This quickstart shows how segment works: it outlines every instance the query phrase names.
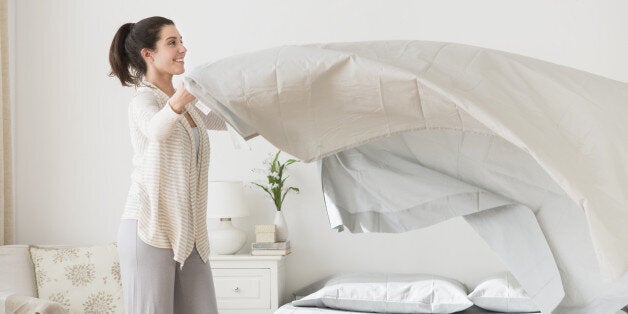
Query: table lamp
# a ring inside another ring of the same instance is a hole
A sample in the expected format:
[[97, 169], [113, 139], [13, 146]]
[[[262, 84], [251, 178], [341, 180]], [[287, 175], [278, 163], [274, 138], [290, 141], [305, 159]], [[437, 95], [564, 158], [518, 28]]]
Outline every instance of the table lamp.
[[220, 223], [217, 228], [209, 231], [210, 251], [217, 255], [229, 255], [234, 254], [240, 250], [246, 242], [247, 237], [245, 232], [236, 228], [232, 225], [231, 218], [242, 217], [248, 216], [249, 212], [245, 202], [243, 190], [243, 183], [240, 181], [210, 181], [208, 184], [208, 195], [207, 218], [220, 218]]

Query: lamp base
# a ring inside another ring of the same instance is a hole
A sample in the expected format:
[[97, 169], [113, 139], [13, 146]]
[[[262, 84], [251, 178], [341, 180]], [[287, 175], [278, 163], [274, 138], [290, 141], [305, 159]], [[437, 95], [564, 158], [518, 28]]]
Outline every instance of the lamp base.
[[217, 255], [232, 255], [238, 252], [243, 247], [246, 242], [247, 237], [245, 232], [234, 227], [231, 222], [231, 218], [221, 218], [219, 226], [215, 229], [211, 230], [208, 232], [210, 247], [210, 252], [211, 252]]

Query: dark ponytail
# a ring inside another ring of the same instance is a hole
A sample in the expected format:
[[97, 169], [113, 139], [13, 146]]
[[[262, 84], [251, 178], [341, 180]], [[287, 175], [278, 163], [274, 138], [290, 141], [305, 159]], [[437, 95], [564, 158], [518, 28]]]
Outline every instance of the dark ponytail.
[[135, 80], [129, 69], [129, 59], [125, 49], [125, 41], [132, 29], [135, 23], [126, 23], [119, 28], [112, 41], [109, 53], [109, 60], [111, 68], [110, 76], [117, 76], [120, 80], [123, 86], [128, 86], [131, 84], [135, 85]]
[[155, 51], [157, 42], [160, 38], [160, 34], [161, 28], [165, 25], [174, 25], [173, 21], [166, 18], [156, 16], [144, 19], [136, 23], [127, 23], [121, 26], [116, 33], [111, 44], [109, 55], [109, 60], [111, 68], [109, 75], [118, 77], [123, 86], [139, 85], [147, 70], [147, 66], [140, 52], [144, 47]]

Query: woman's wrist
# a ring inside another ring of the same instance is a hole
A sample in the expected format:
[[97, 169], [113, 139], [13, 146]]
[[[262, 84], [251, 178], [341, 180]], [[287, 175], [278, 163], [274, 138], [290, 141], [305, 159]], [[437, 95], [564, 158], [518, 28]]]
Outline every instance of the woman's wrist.
[[168, 101], [168, 103], [173, 111], [178, 114], [182, 114], [184, 110], [184, 108], [183, 106], [179, 106], [176, 102]]

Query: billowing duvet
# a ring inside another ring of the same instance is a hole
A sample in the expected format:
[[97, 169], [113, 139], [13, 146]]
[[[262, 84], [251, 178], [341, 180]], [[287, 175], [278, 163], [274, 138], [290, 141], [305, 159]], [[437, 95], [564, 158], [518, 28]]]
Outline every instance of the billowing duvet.
[[277, 147], [305, 161], [319, 162], [331, 227], [358, 232], [401, 232], [426, 226], [461, 215], [496, 252], [544, 313], [612, 313], [628, 303], [628, 122], [628, 84], [562, 66], [514, 54], [458, 44], [417, 41], [382, 41], [378, 42], [322, 44], [281, 47], [228, 58], [196, 68], [184, 79], [189, 90], [226, 120], [246, 139], [259, 134]]

